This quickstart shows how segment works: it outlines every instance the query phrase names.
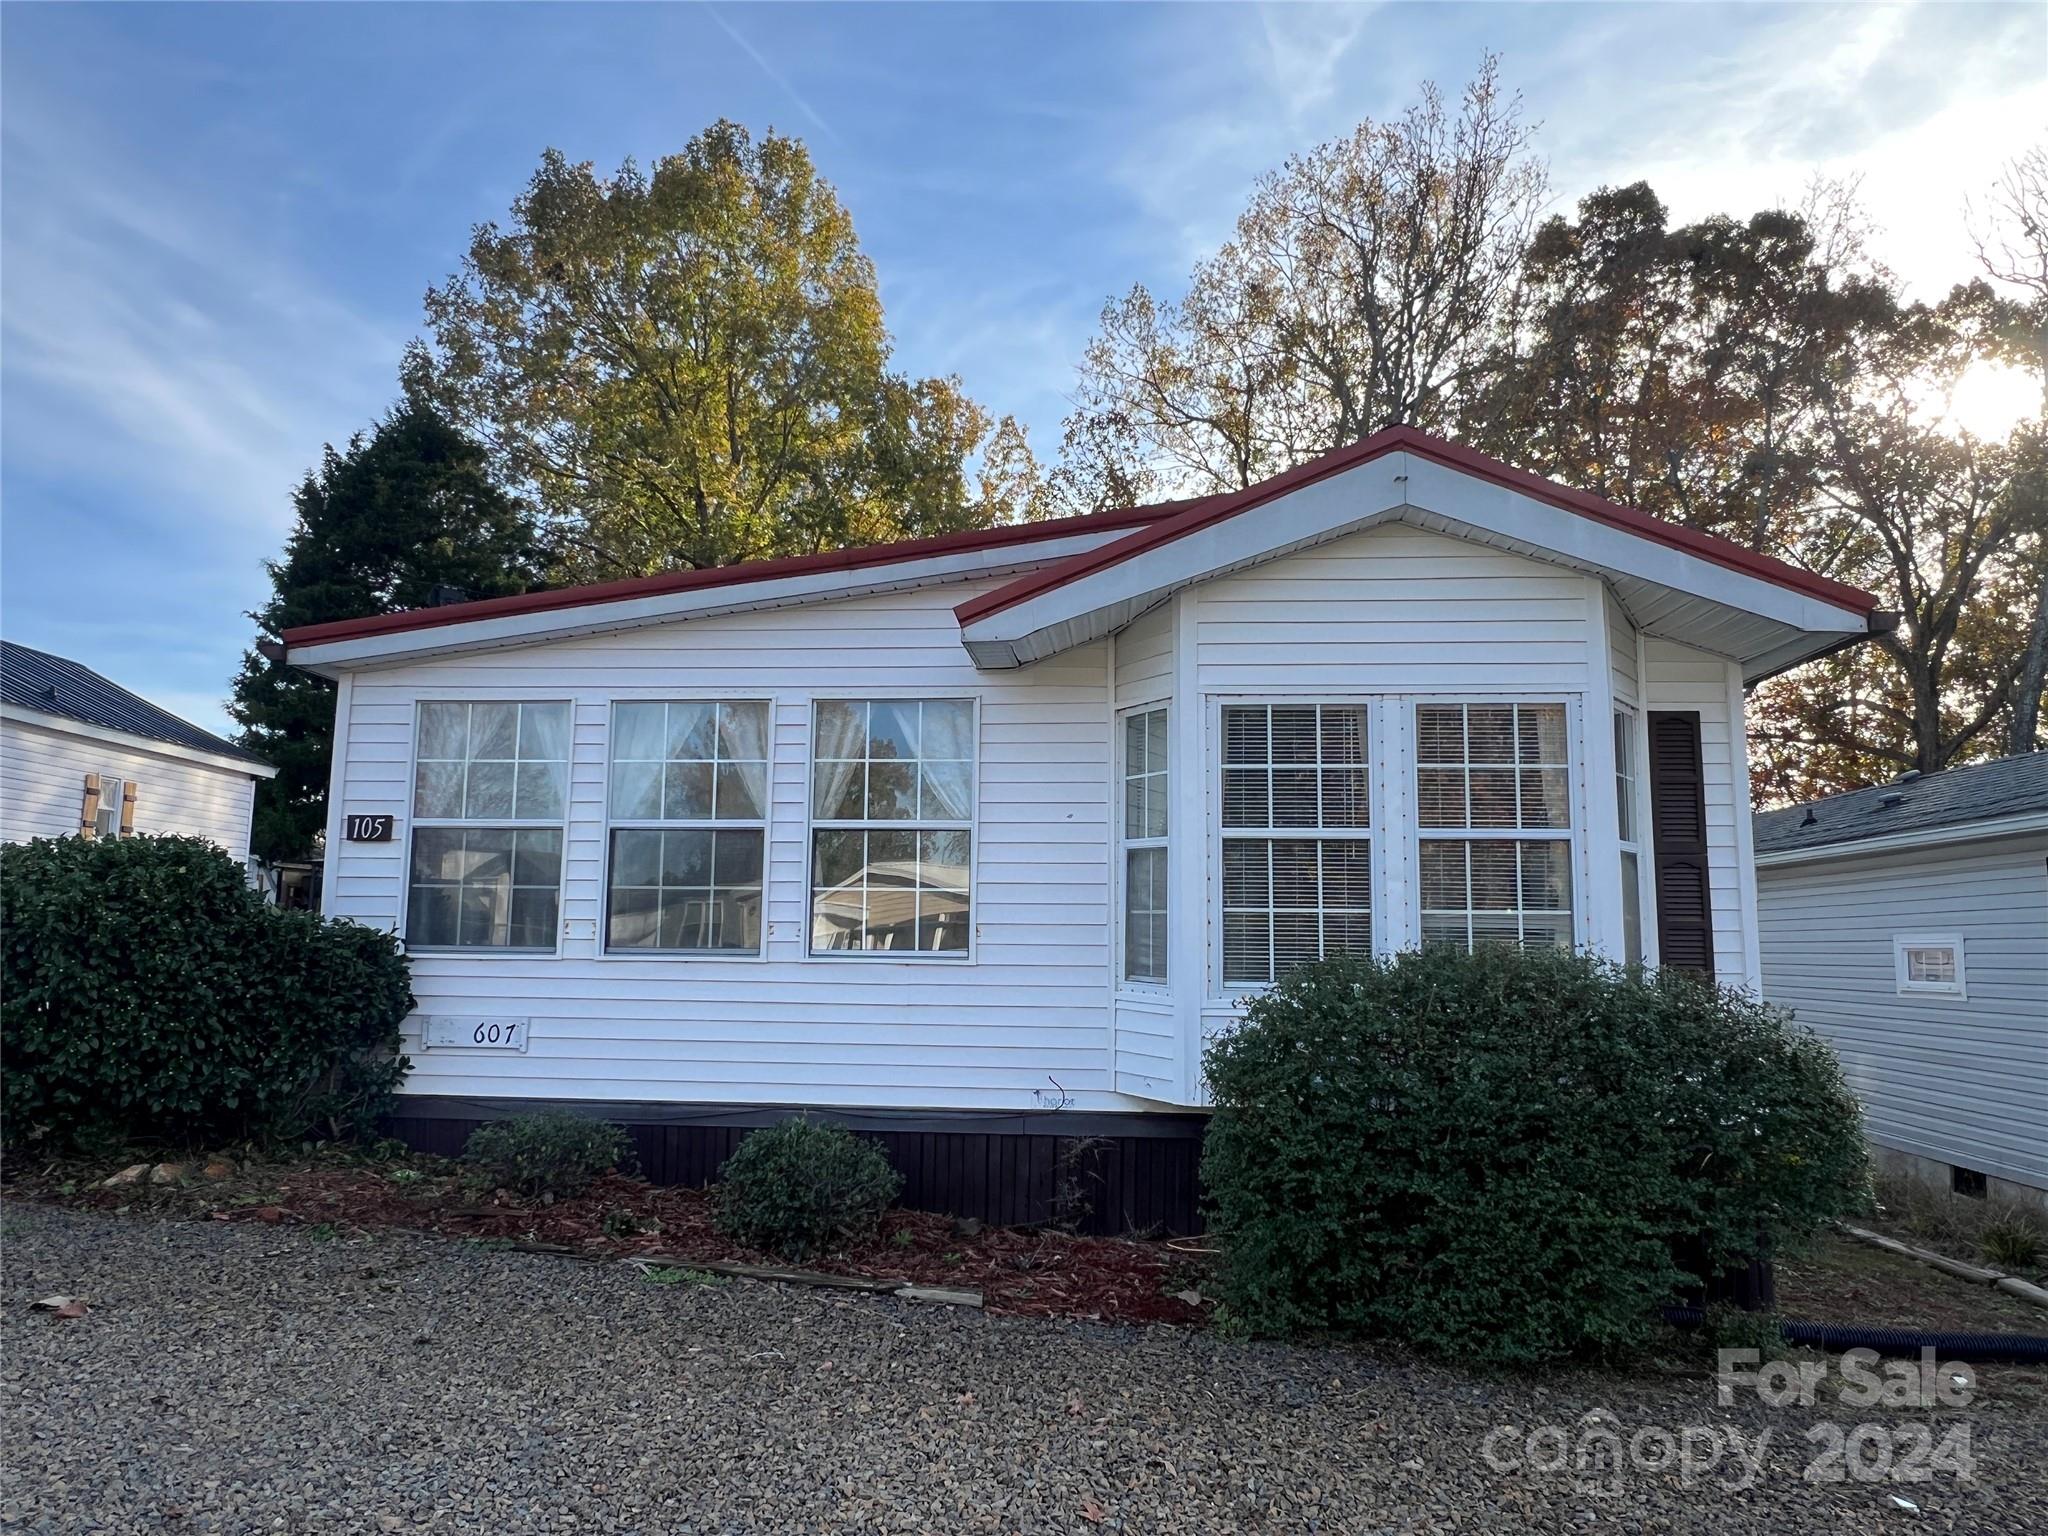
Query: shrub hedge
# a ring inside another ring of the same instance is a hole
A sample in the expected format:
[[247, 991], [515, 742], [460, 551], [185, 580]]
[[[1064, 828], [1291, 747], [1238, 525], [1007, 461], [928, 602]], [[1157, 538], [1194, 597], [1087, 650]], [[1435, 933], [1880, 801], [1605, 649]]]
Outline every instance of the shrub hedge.
[[1768, 1006], [1678, 973], [1626, 972], [1587, 956], [1487, 948], [1474, 955], [1436, 949], [1383, 961], [1347, 956], [1302, 969], [1250, 1003], [1242, 1026], [1213, 1045], [1206, 1063], [1215, 1108], [1202, 1169], [1226, 1261], [1221, 1286], [1232, 1317], [1251, 1332], [1279, 1335], [1331, 1330], [1394, 1338], [1499, 1364], [1529, 1364], [1574, 1354], [1625, 1352], [1645, 1341], [1660, 1307], [1749, 1256], [1801, 1238], [1868, 1197], [1857, 1107], [1827, 1046]]
[[46, 838], [0, 848], [0, 1024], [6, 1136], [10, 1144], [100, 1145], [140, 1140], [193, 1143], [365, 1132], [386, 1109], [409, 1064], [399, 1053], [399, 1024], [413, 1004], [407, 964], [391, 937], [358, 925], [270, 907], [250, 888], [239, 865], [218, 847], [197, 838], [140, 836], [120, 839]]
[[498, 1186], [534, 1198], [546, 1195], [564, 1199], [581, 1193], [597, 1175], [615, 1170], [631, 1153], [630, 1139], [618, 1125], [552, 1110], [490, 1122], [473, 1131], [465, 1145], [462, 1159], [484, 1171]]
[[901, 1189], [901, 1177], [876, 1145], [839, 1127], [798, 1118], [751, 1132], [721, 1169], [716, 1204], [716, 1225], [733, 1240], [799, 1260], [839, 1243], [871, 1235]]

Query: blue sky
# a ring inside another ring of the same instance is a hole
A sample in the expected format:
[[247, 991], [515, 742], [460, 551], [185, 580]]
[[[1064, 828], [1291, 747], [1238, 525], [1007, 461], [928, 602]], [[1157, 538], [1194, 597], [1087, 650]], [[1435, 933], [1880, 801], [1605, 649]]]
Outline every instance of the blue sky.
[[900, 367], [960, 374], [978, 400], [1024, 419], [1042, 456], [1055, 453], [1074, 363], [1105, 297], [1139, 280], [1167, 293], [1226, 232], [1254, 177], [1296, 150], [1402, 108], [1425, 77], [1455, 90], [1490, 46], [1541, 127], [1560, 208], [1596, 185], [1648, 177], [1681, 218], [1793, 199], [1812, 171], [1860, 175], [1884, 256], [1921, 293], [1970, 272], [1961, 198], [2048, 121], [2048, 10], [2029, 6], [699, 6], [6, 6], [0, 36], [0, 621], [9, 637], [70, 655], [214, 729], [289, 511], [290, 492], [326, 441], [344, 439], [385, 407], [426, 286], [453, 270], [473, 223], [502, 216], [549, 144], [604, 168], [669, 152], [720, 115], [802, 136], [840, 192], [879, 271]]

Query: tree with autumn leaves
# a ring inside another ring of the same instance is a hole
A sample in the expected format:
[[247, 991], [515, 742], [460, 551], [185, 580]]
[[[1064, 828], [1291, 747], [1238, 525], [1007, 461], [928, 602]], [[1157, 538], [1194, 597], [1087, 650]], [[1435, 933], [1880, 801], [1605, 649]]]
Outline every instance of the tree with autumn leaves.
[[1548, 185], [1528, 127], [1489, 57], [1454, 109], [1432, 88], [1406, 113], [1298, 156], [1257, 184], [1230, 242], [1197, 265], [1181, 299], [1162, 299], [1141, 286], [1107, 305], [1087, 351], [1054, 485], [1078, 506], [1236, 489], [1387, 425], [1410, 424], [1457, 437], [1522, 467], [1877, 592], [1899, 620], [1892, 633], [1763, 684], [1752, 698], [1753, 785], [1765, 802], [1799, 799], [2008, 751], [2035, 751], [2048, 629], [2048, 444], [2041, 415], [1989, 440], [1949, 420], [1951, 395], [1976, 369], [2024, 366], [2048, 383], [2048, 153], [2018, 159], [1984, 212], [1983, 267], [1937, 303], [1913, 303], [1867, 249], [1850, 189], [1817, 185], [1804, 207], [1674, 225], [1649, 185], [1599, 189], [1567, 213], [1537, 219]]
[[[405, 381], [488, 449], [501, 477], [530, 496], [554, 548], [559, 579], [590, 580], [712, 566], [969, 529], [1043, 510], [1028, 479], [1006, 471], [1024, 440], [1015, 421], [993, 422], [953, 378], [911, 378], [893, 371], [874, 267], [858, 245], [851, 219], [799, 140], [720, 121], [644, 172], [630, 161], [609, 178], [550, 149], [505, 226], [479, 226], [460, 269], [425, 298], [431, 338], [408, 351]], [[977, 481], [968, 467], [979, 453], [985, 470]]]
[[[1914, 303], [1868, 250], [1849, 189], [1819, 187], [1802, 207], [1676, 224], [1646, 183], [1600, 189], [1547, 217], [1548, 179], [1530, 126], [1490, 57], [1455, 100], [1426, 86], [1412, 109], [1297, 155], [1256, 185], [1230, 239], [1170, 298], [1138, 286], [1108, 304], [1082, 358], [1057, 465], [1043, 467], [1015, 419], [992, 420], [954, 378], [913, 378], [894, 369], [874, 271], [847, 213], [799, 140], [719, 122], [644, 172], [630, 162], [610, 177], [549, 150], [505, 226], [479, 226], [456, 273], [427, 293], [428, 334], [405, 356], [405, 396], [463, 442], [531, 534], [508, 581], [585, 581], [804, 553], [1245, 486], [1396, 422], [1458, 437], [1517, 465], [1877, 592], [1900, 619], [1894, 632], [1765, 683], [1752, 698], [1753, 785], [1764, 801], [1789, 800], [2038, 745], [2048, 631], [2048, 149], [2022, 154], [1973, 214], [1982, 269], [1936, 303]], [[1975, 437], [1949, 420], [1949, 396], [1991, 364], [2033, 371], [2044, 410], [1998, 439]], [[282, 613], [304, 606], [281, 584]]]

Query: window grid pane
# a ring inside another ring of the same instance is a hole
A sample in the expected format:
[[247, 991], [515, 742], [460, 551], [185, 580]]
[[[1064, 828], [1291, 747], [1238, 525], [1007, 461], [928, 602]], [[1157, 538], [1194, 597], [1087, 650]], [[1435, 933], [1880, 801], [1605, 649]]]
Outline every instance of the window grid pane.
[[1571, 844], [1566, 840], [1425, 838], [1418, 843], [1422, 934], [1425, 945], [1448, 944], [1469, 949], [1488, 941], [1527, 948], [1569, 947], [1573, 937]]
[[756, 953], [760, 949], [764, 834], [760, 829], [613, 829], [606, 944], [611, 949], [694, 950]]
[[609, 951], [759, 954], [763, 936], [763, 871], [768, 775], [769, 705], [760, 700], [633, 700], [614, 703], [610, 744], [610, 822], [604, 947]]
[[1345, 951], [1371, 952], [1370, 761], [1366, 706], [1352, 704], [1226, 705], [1222, 722], [1223, 981], [1232, 986], [1271, 984], [1302, 965]]
[[1168, 910], [1168, 853], [1165, 844], [1169, 824], [1168, 709], [1159, 707], [1124, 716], [1122, 840], [1124, 844], [1123, 917], [1123, 980], [1162, 985], [1167, 980]]
[[768, 778], [768, 705], [762, 701], [671, 701], [621, 701], [614, 706], [610, 762], [610, 818], [615, 822], [717, 822], [760, 823], [765, 819]]
[[413, 832], [411, 883], [408, 897], [406, 943], [418, 947], [554, 948], [558, 920], [562, 841], [561, 829], [425, 826]]
[[557, 940], [570, 737], [570, 706], [562, 701], [427, 701], [418, 705], [410, 868], [406, 912], [406, 943], [419, 948], [554, 949]]
[[970, 700], [821, 701], [814, 707], [811, 875], [811, 953], [885, 952], [966, 954], [971, 933], [970, 887], [975, 761], [974, 706]]
[[1417, 787], [1419, 824], [1425, 828], [1472, 830], [1561, 830], [1571, 826], [1569, 765], [1563, 704], [1417, 705]]
[[1617, 829], [1620, 842], [1632, 845], [1635, 841], [1635, 788], [1636, 784], [1633, 715], [1626, 710], [1617, 710], [1613, 716], [1616, 772]]
[[[1572, 844], [1566, 834], [1573, 823], [1566, 706], [1557, 703], [1515, 704], [1424, 704], [1416, 706], [1416, 781], [1418, 824], [1431, 834], [1418, 840], [1420, 935], [1425, 946], [1450, 945], [1470, 950], [1487, 942], [1528, 948], [1569, 947], [1574, 939]], [[1616, 712], [1617, 774], [1632, 770], [1632, 758], [1623, 756], [1624, 716]], [[1624, 943], [1640, 948], [1639, 900], [1633, 940], [1625, 932]], [[1623, 816], [1629, 815], [1633, 800], [1623, 797]], [[1624, 891], [1624, 926], [1629, 927], [1627, 895]], [[1624, 879], [1633, 860], [1624, 858]]]
[[564, 813], [568, 783], [569, 706], [564, 703], [475, 702], [423, 702], [419, 707], [413, 807], [414, 821], [559, 821]]

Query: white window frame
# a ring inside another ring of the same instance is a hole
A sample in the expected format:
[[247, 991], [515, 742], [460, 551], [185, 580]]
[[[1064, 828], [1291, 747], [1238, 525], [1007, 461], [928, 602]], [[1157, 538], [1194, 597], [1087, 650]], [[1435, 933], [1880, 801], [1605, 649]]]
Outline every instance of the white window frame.
[[[1645, 882], [1647, 813], [1645, 804], [1643, 718], [1635, 706], [1616, 700], [1612, 706], [1617, 753], [1615, 765], [1616, 826], [1618, 855], [1634, 858], [1639, 952], [1634, 963], [1654, 967], [1654, 881]], [[1626, 962], [1626, 903], [1627, 865], [1618, 858], [1623, 886], [1623, 904], [1616, 914], [1619, 929], [1621, 958]], [[1622, 835], [1624, 814], [1629, 828], [1629, 835]], [[1625, 773], [1621, 748], [1626, 748], [1627, 769]]]
[[[979, 875], [982, 846], [979, 814], [984, 785], [983, 718], [981, 694], [957, 688], [899, 688], [865, 692], [838, 689], [805, 697], [803, 874], [800, 914], [799, 959], [806, 964], [932, 964], [944, 966], [978, 965], [981, 918]], [[816, 832], [830, 830], [967, 830], [969, 837], [967, 949], [963, 950], [814, 950], [812, 928]], [[851, 822], [816, 816], [818, 706], [828, 703], [910, 702], [965, 702], [971, 709], [970, 743], [973, 751], [969, 816], [965, 822], [902, 821], [885, 823]]]
[[[123, 776], [102, 771], [97, 774], [99, 782], [98, 795], [95, 808], [94, 839], [120, 840], [124, 835], [121, 824], [126, 791], [131, 782]], [[110, 818], [106, 830], [100, 831], [101, 818]]]
[[[1232, 837], [1262, 841], [1336, 839], [1367, 842], [1371, 900], [1369, 918], [1372, 956], [1386, 953], [1386, 829], [1383, 823], [1387, 802], [1382, 779], [1386, 741], [1382, 694], [1326, 694], [1249, 693], [1209, 695], [1207, 712], [1208, 742], [1205, 754], [1209, 804], [1207, 836], [1209, 867], [1203, 926], [1207, 940], [1210, 999], [1230, 1003], [1269, 990], [1276, 982], [1227, 980], [1224, 890], [1224, 843]], [[1226, 774], [1224, 717], [1228, 709], [1246, 707], [1326, 707], [1358, 708], [1364, 712], [1367, 734], [1365, 772], [1368, 800], [1368, 826], [1361, 828], [1226, 829], [1223, 823]]]
[[[1174, 859], [1171, 838], [1175, 820], [1172, 799], [1177, 764], [1173, 738], [1174, 721], [1172, 701], [1157, 700], [1119, 710], [1114, 713], [1116, 798], [1111, 808], [1116, 854], [1114, 865], [1114, 981], [1117, 991], [1161, 997], [1170, 991], [1172, 954], [1179, 939], [1174, 930], [1173, 871]], [[1131, 850], [1161, 848], [1167, 855], [1166, 938], [1167, 972], [1158, 978], [1133, 978], [1127, 975], [1127, 886], [1128, 856]], [[1155, 713], [1166, 716], [1166, 761], [1160, 772], [1166, 781], [1167, 809], [1167, 833], [1156, 837], [1129, 836], [1126, 813], [1130, 774], [1128, 762], [1128, 720]]]
[[[473, 696], [440, 694], [413, 699], [410, 748], [404, 792], [407, 828], [400, 851], [398, 935], [406, 953], [436, 959], [512, 961], [562, 958], [564, 951], [570, 812], [574, 789], [576, 702], [561, 696], [530, 698], [490, 691]], [[558, 829], [562, 834], [562, 851], [558, 867], [557, 900], [554, 944], [547, 947], [484, 946], [414, 946], [404, 939], [409, 927], [414, 838], [420, 827], [539, 829]], [[561, 817], [552, 820], [508, 818], [479, 821], [466, 818], [436, 818], [416, 816], [418, 772], [422, 711], [428, 704], [462, 704], [561, 705], [567, 710], [569, 731], [565, 769], [566, 779]]]
[[[1572, 896], [1570, 950], [1582, 949], [1587, 943], [1589, 893], [1584, 851], [1588, 809], [1593, 797], [1587, 787], [1582, 696], [1568, 691], [1545, 690], [1486, 694], [1406, 694], [1393, 699], [1404, 714], [1402, 733], [1405, 822], [1405, 852], [1410, 873], [1405, 913], [1414, 948], [1422, 948], [1423, 909], [1420, 846], [1425, 840], [1567, 842]], [[1561, 706], [1565, 717], [1566, 763], [1570, 824], [1568, 828], [1472, 828], [1422, 827], [1420, 816], [1420, 772], [1419, 714], [1422, 707], [1449, 706]]]
[[[773, 811], [777, 715], [776, 700], [766, 695], [666, 694], [618, 696], [607, 701], [603, 757], [604, 813], [595, 953], [603, 961], [632, 960], [759, 963], [766, 960], [770, 933], [770, 869], [773, 847]], [[670, 949], [626, 946], [614, 948], [609, 941], [610, 882], [613, 856], [613, 832], [617, 830], [759, 830], [762, 837], [762, 905], [758, 943], [754, 949]], [[620, 705], [679, 704], [758, 704], [766, 711], [763, 799], [760, 820], [653, 820], [615, 817], [611, 797], [616, 714]]]
[[[1928, 995], [1966, 999], [1965, 949], [1963, 935], [1955, 933], [1937, 934], [1894, 934], [1893, 941], [1896, 987], [1899, 995]], [[1910, 975], [1909, 952], [1926, 949], [1947, 949], [1953, 956], [1954, 977], [1952, 981], [1913, 980]]]

